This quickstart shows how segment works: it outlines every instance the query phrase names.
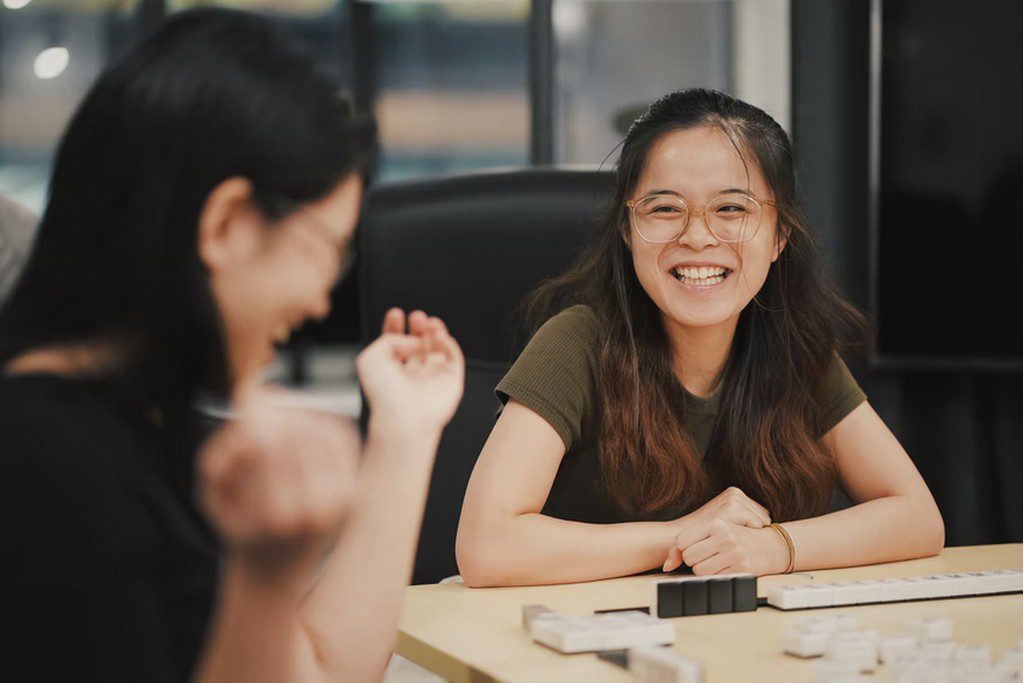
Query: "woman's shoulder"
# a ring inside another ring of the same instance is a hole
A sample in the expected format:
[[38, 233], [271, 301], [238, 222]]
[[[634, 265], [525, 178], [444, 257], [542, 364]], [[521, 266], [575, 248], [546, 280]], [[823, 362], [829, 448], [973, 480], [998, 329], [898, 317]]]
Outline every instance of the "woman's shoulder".
[[597, 318], [588, 306], [578, 305], [566, 309], [551, 318], [540, 327], [509, 371], [496, 387], [496, 394], [502, 405], [512, 398], [530, 408], [548, 421], [558, 432], [568, 449], [581, 438], [583, 424], [589, 417], [594, 407], [595, 383], [599, 342], [599, 327]]
[[819, 414], [819, 423], [816, 430], [819, 436], [825, 434], [841, 421], [868, 398], [856, 380], [837, 350], [835, 350], [828, 362], [827, 368], [821, 376], [815, 398], [818, 406]]
[[565, 309], [548, 319], [536, 332], [533, 339], [552, 340], [565, 338], [577, 344], [581, 342], [596, 346], [599, 335], [600, 327], [598, 318], [590, 306], [579, 304]]
[[114, 461], [126, 445], [134, 441], [132, 428], [112, 411], [84, 390], [82, 383], [54, 375], [39, 375], [0, 376], [0, 432], [3, 436], [3, 455], [0, 459], [0, 468], [9, 475], [18, 473], [19, 477], [45, 479], [56, 487], [63, 481], [77, 482], [76, 489], [84, 488], [90, 481], [109, 480], [110, 473], [118, 467]]
[[600, 325], [597, 317], [591, 308], [585, 305], [576, 305], [563, 310], [546, 321], [534, 334], [517, 360], [516, 365], [520, 367], [535, 367], [538, 372], [546, 373], [552, 365], [570, 366], [582, 373], [591, 374], [596, 367], [600, 338]]
[[0, 497], [20, 518], [15, 545], [24, 548], [26, 557], [45, 565], [51, 555], [49, 548], [57, 538], [82, 551], [81, 566], [91, 568], [107, 567], [123, 559], [123, 554], [151, 548], [159, 538], [155, 533], [160, 513], [154, 503], [167, 498], [164, 484], [154, 466], [160, 456], [155, 443], [148, 434], [121, 413], [88, 383], [50, 375], [28, 375], [0, 378]]

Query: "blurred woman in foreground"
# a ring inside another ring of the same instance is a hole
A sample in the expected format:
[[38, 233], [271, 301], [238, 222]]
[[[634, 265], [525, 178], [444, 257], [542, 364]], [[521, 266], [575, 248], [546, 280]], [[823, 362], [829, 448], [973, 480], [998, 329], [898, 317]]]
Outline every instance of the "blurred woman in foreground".
[[[436, 444], [462, 393], [461, 351], [441, 322], [420, 312], [389, 311], [381, 336], [360, 355], [356, 367], [372, 413], [364, 445], [351, 424], [288, 406], [288, 395], [259, 386], [261, 372], [291, 328], [328, 312], [330, 291], [346, 261], [375, 144], [371, 126], [354, 121], [335, 87], [263, 19], [221, 9], [181, 13], [98, 80], [75, 115], [59, 147], [49, 200], [30, 262], [0, 320], [0, 495], [9, 523], [5, 541], [15, 554], [5, 600], [23, 638], [4, 667], [17, 678], [30, 680], [261, 681], [369, 680], [380, 677], [392, 648], [402, 588], [407, 583]], [[202, 444], [198, 400], [231, 396], [235, 417]]]

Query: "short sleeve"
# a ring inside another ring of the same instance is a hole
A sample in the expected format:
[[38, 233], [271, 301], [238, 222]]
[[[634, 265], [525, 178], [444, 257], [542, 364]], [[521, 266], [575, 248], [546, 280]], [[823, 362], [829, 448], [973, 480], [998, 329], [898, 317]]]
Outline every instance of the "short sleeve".
[[568, 450], [581, 439], [583, 424], [593, 407], [595, 396], [599, 322], [587, 306], [574, 306], [549, 319], [536, 333], [509, 371], [496, 387], [496, 394], [503, 407], [512, 398], [540, 415], [556, 430]]
[[819, 438], [836, 426], [858, 406], [867, 399], [866, 395], [860, 387], [839, 355], [835, 354], [829, 367], [822, 385], [821, 396], [819, 400], [821, 420], [818, 431]]

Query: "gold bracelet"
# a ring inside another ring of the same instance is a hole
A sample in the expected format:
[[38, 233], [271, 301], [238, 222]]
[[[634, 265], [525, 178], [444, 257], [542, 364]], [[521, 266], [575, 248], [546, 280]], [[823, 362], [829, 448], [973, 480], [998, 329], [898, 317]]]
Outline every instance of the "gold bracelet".
[[789, 534], [780, 524], [773, 523], [769, 526], [780, 534], [786, 544], [789, 555], [789, 562], [784, 574], [792, 573], [795, 567], [795, 546]]

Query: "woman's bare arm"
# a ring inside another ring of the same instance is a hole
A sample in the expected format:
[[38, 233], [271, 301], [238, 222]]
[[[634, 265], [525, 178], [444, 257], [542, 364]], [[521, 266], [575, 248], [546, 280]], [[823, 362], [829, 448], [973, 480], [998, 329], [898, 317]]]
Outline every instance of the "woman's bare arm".
[[[456, 549], [460, 572], [469, 586], [525, 585], [576, 582], [628, 575], [660, 567], [682, 521], [593, 524], [561, 520], [541, 514], [566, 447], [553, 427], [537, 413], [512, 399], [502, 412], [478, 460], [468, 486], [459, 526]], [[699, 517], [726, 516], [758, 528], [769, 521], [765, 510], [733, 488], [694, 514]]]
[[785, 524], [797, 549], [796, 568], [801, 569], [840, 567], [885, 562], [935, 555], [943, 549], [945, 537], [943, 520], [931, 492], [902, 446], [870, 405], [864, 401], [823, 438], [823, 444], [836, 460], [842, 484], [857, 505], [819, 517]]

